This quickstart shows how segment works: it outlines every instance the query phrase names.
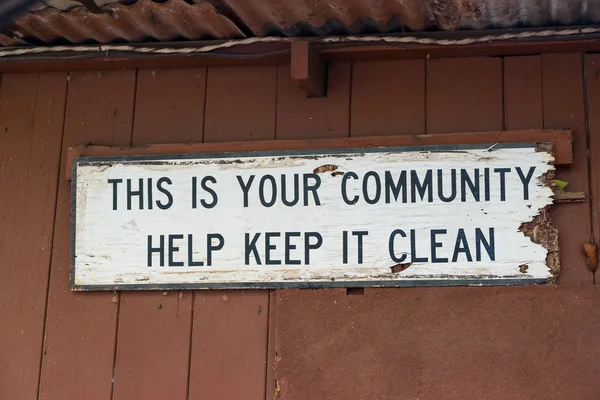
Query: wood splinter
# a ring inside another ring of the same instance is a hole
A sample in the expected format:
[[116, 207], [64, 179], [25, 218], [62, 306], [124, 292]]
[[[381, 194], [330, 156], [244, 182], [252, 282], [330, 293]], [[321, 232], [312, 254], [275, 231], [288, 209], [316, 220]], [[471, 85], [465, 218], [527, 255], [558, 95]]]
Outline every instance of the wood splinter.
[[586, 198], [584, 192], [574, 192], [566, 191], [563, 189], [554, 189], [554, 202], [561, 203], [584, 202]]
[[327, 69], [324, 63], [316, 52], [313, 45], [307, 41], [296, 41], [291, 43], [291, 78], [296, 84], [306, 92], [308, 98], [316, 98], [326, 96], [326, 82]]

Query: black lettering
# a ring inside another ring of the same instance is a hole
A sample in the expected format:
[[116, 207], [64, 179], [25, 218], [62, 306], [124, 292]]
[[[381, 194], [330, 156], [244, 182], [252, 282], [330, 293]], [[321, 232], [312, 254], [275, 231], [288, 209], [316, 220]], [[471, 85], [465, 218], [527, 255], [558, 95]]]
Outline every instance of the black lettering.
[[294, 181], [292, 191], [293, 189], [293, 201], [289, 201], [287, 198], [287, 182], [286, 177], [283, 173], [281, 176], [281, 184], [282, 200], [283, 204], [289, 207], [294, 206], [298, 203], [300, 194], [299, 181], [299, 175], [294, 173], [293, 177]]
[[385, 195], [386, 203], [390, 204], [391, 200], [391, 196], [392, 194], [396, 203], [401, 190], [402, 190], [402, 203], [406, 203], [407, 199], [407, 176], [406, 171], [402, 170], [397, 181], [398, 182], [394, 182], [392, 175], [390, 171], [385, 171]]
[[200, 201], [203, 207], [207, 209], [211, 209], [217, 205], [218, 199], [217, 193], [211, 188], [207, 185], [207, 181], [213, 184], [217, 183], [216, 179], [212, 176], [205, 176], [201, 182], [201, 186], [204, 191], [208, 193], [212, 196], [212, 201], [208, 202], [203, 199]]
[[430, 231], [431, 245], [431, 263], [447, 263], [449, 258], [441, 258], [437, 257], [437, 248], [442, 247], [442, 243], [437, 241], [436, 235], [448, 233], [446, 229], [434, 229]]
[[157, 189], [167, 197], [167, 202], [165, 203], [161, 203], [163, 202], [157, 200], [156, 203], [159, 208], [163, 210], [168, 209], [173, 205], [173, 197], [172, 195], [167, 189], [163, 188], [163, 182], [171, 186], [172, 182], [168, 177], [161, 177], [157, 182]]
[[[313, 197], [314, 201], [317, 206], [321, 205], [320, 200], [318, 196], [317, 190], [321, 184], [321, 179], [319, 175], [313, 173], [311, 174], [303, 174], [304, 192], [304, 206], [308, 206], [308, 192], [312, 192]], [[315, 184], [309, 184], [309, 179], [315, 179]]]
[[342, 197], [345, 203], [349, 205], [353, 205], [357, 203], [359, 199], [359, 195], [355, 195], [352, 200], [348, 199], [347, 194], [347, 183], [348, 179], [352, 178], [354, 179], [358, 179], [358, 177], [356, 173], [352, 172], [348, 172], [343, 175], [342, 179], [341, 188]]
[[147, 179], [148, 185], [147, 184], [148, 190], [148, 194], [147, 199], [148, 209], [151, 210], [153, 209], [153, 191], [152, 178], [149, 178]]
[[[218, 251], [222, 249], [225, 243], [224, 238], [221, 234], [215, 233], [208, 233], [207, 236], [207, 266], [212, 266], [212, 252]], [[217, 244], [213, 244], [213, 238], [218, 240]]]
[[132, 209], [132, 197], [137, 196], [139, 201], [139, 209], [143, 211], [143, 178], [139, 178], [139, 190], [132, 190], [132, 180], [127, 178], [127, 209], [130, 210]]
[[490, 260], [491, 261], [495, 261], [495, 253], [494, 232], [494, 228], [489, 228], [489, 240], [486, 239], [480, 228], [476, 228], [475, 237], [476, 235], [476, 261], [482, 261], [481, 254], [481, 245], [483, 244]]
[[243, 192], [243, 197], [244, 207], [248, 207], [248, 194], [250, 187], [252, 184], [255, 177], [255, 175], [251, 175], [249, 178], [247, 183], [244, 183], [243, 179], [240, 175], [236, 176], [236, 177], [241, 188]]
[[368, 235], [368, 231], [353, 231], [352, 234], [353, 236], [357, 236], [358, 248], [358, 264], [362, 264], [363, 262], [363, 236], [364, 236]]
[[410, 230], [411, 251], [411, 261], [412, 263], [421, 262], [427, 262], [429, 258], [425, 257], [417, 257], [416, 242], [416, 233], [414, 229]]
[[[304, 236], [305, 242], [305, 265], [310, 265], [310, 250], [315, 250], [321, 247], [323, 242], [322, 235], [317, 232], [305, 232]], [[317, 242], [313, 244], [309, 243], [311, 238], [316, 238]]]
[[343, 244], [342, 242], [343, 248], [343, 253], [342, 251], [343, 260], [343, 264], [347, 264], [348, 262], [348, 233], [347, 231], [343, 231], [342, 238]]
[[196, 209], [197, 207], [197, 179], [196, 177], [192, 177], [192, 209]]
[[193, 258], [193, 236], [192, 234], [188, 234], [188, 265], [192, 267], [200, 266], [204, 265], [203, 261], [194, 261]]
[[184, 235], [180, 234], [176, 234], [174, 235], [169, 235], [169, 252], [168, 256], [169, 266], [175, 267], [180, 266], [184, 266], [184, 262], [178, 262], [174, 261], [173, 257], [173, 253], [177, 252], [179, 251], [179, 247], [174, 246], [174, 242], [175, 240], [179, 240], [184, 238]]
[[[275, 204], [277, 197], [277, 191], [275, 178], [272, 176], [267, 174], [261, 178], [259, 185], [259, 199], [261, 203], [264, 207], [271, 207]], [[266, 201], [264, 193], [265, 189], [265, 182], [268, 180], [271, 184], [271, 197], [270, 201]]]
[[159, 253], [160, 259], [160, 266], [163, 267], [164, 265], [164, 255], [165, 251], [164, 247], [164, 235], [160, 235], [160, 242], [159, 247], [152, 247], [153, 240], [152, 239], [152, 235], [148, 235], [148, 261], [148, 267], [152, 267], [152, 257], [153, 253]]
[[400, 229], [396, 229], [390, 234], [389, 241], [389, 254], [392, 261], [398, 263], [404, 263], [407, 257], [407, 253], [406, 252], [400, 253], [403, 254], [399, 257], [396, 256], [395, 248], [394, 243], [395, 245], [395, 237], [396, 235], [400, 235], [402, 237], [406, 237], [406, 233], [402, 230]]
[[123, 182], [123, 180], [121, 179], [108, 179], [108, 184], [112, 184], [113, 202], [113, 210], [117, 210], [117, 197], [118, 199], [117, 190], [118, 184]]
[[[365, 200], [368, 204], [375, 204], [379, 201], [381, 194], [381, 182], [379, 176], [376, 172], [372, 171], [368, 171], [363, 178], [363, 196]], [[374, 177], [375, 187], [375, 195], [372, 199], [369, 195], [368, 186], [368, 182], [370, 177]]]
[[460, 228], [457, 237], [452, 258], [452, 262], [457, 262], [459, 253], [464, 253], [467, 261], [472, 262], [472, 256], [470, 251], [465, 233], [463, 228]]
[[444, 202], [452, 202], [456, 198], [457, 192], [456, 174], [456, 169], [451, 169], [451, 195], [447, 197], [443, 193], [443, 170], [439, 169], [438, 172], [438, 192], [440, 200]]
[[485, 201], [490, 201], [490, 169], [488, 168], [484, 168], [484, 197]]
[[533, 176], [536, 167], [535, 166], [531, 167], [530, 167], [529, 171], [525, 177], [520, 167], [516, 167], [516, 169], [517, 173], [523, 184], [523, 199], [528, 201], [529, 197], [529, 184]]
[[297, 265], [301, 264], [301, 260], [292, 260], [290, 255], [290, 251], [296, 249], [297, 247], [296, 245], [291, 243], [290, 240], [293, 237], [300, 237], [302, 233], [298, 232], [286, 232], [285, 237], [285, 264], [288, 265]]
[[281, 264], [281, 260], [275, 260], [271, 259], [271, 250], [275, 250], [276, 249], [276, 245], [272, 245], [271, 242], [271, 238], [274, 237], [280, 237], [282, 233], [276, 232], [266, 232], [265, 235], [265, 265], [277, 265]]
[[260, 257], [257, 249], [256, 244], [260, 236], [260, 233], [255, 234], [252, 240], [250, 242], [250, 234], [245, 232], [245, 265], [250, 265], [250, 253], [253, 253], [257, 265], [261, 265]]
[[433, 200], [432, 172], [432, 170], [428, 169], [426, 173], [425, 178], [422, 183], [421, 183], [417, 174], [417, 171], [413, 170], [411, 172], [411, 200], [414, 204], [416, 201], [416, 195], [418, 192], [422, 201], [423, 201], [427, 192], [427, 199], [426, 201], [431, 203]]
[[465, 169], [461, 169], [461, 201], [464, 202], [466, 201], [467, 186], [468, 186], [475, 201], [480, 201], [480, 189], [479, 170], [477, 167], [474, 171], [475, 178], [472, 181], [468, 173]]
[[505, 201], [506, 197], [505, 176], [505, 174], [511, 171], [511, 168], [495, 168], [493, 172], [501, 174], [500, 175], [500, 199], [501, 201]]

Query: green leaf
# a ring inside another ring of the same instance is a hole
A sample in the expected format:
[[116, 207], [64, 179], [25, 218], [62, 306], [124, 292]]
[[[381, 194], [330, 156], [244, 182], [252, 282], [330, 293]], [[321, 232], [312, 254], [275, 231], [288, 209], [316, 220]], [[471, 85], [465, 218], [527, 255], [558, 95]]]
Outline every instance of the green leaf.
[[553, 182], [557, 189], [564, 189], [568, 184], [568, 182], [556, 179], [555, 179], [551, 182]]

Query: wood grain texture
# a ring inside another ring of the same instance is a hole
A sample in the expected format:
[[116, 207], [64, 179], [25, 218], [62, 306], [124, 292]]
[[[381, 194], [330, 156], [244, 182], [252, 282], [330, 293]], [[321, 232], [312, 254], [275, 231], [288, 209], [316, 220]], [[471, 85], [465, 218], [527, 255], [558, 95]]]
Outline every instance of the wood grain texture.
[[509, 130], [518, 129], [526, 129], [543, 128], [542, 79], [541, 56], [525, 56], [523, 57], [508, 57], [504, 59], [504, 117], [505, 129]]
[[[583, 191], [589, 200], [589, 190], [587, 162], [587, 145], [585, 121], [582, 54], [550, 54], [542, 56], [544, 128], [568, 128], [573, 130], [573, 163], [570, 168], [558, 170], [556, 174], [557, 178], [569, 182], [567, 189], [571, 191]], [[583, 244], [591, 239], [590, 206], [587, 201], [583, 203], [564, 204], [554, 208], [552, 214], [555, 227], [559, 229], [561, 268], [560, 284], [592, 284], [593, 276], [586, 266], [586, 259], [582, 250]]]
[[[28, 307], [20, 307], [15, 300], [19, 300], [19, 286], [23, 285], [25, 276], [18, 279], [18, 264], [23, 255], [14, 252], [21, 236], [21, 231], [25, 227], [27, 210], [23, 204], [26, 199], [28, 183], [28, 161], [31, 151], [30, 145], [32, 137], [33, 114], [37, 89], [38, 74], [15, 75], [4, 74], [0, 94], [0, 130], [1, 134], [0, 161], [2, 166], [0, 172], [0, 182], [3, 188], [12, 188], [12, 190], [2, 190], [0, 197], [0, 260], [2, 267], [0, 271], [0, 314], [3, 322], [0, 326], [0, 337], [9, 345], [0, 347], [0, 356], [3, 361], [0, 367], [2, 372], [0, 394], [4, 399], [13, 396], [20, 398], [35, 398], [37, 377], [31, 369], [39, 359], [39, 343], [28, 343], [26, 338], [21, 338], [21, 330], [34, 328], [24, 325], [20, 312]], [[19, 356], [15, 352], [21, 352], [21, 346], [29, 344], [34, 346], [24, 353], [23, 364], [19, 363]], [[29, 336], [40, 332], [27, 332]], [[15, 368], [10, 364], [16, 363]], [[13, 285], [14, 280], [18, 285]], [[24, 343], [19, 342], [24, 339]]]
[[425, 132], [425, 60], [399, 60], [397, 61], [374, 61], [354, 62], [352, 68], [351, 131], [351, 137], [411, 134], [421, 134]]
[[[189, 400], [226, 399], [263, 399], [265, 390], [266, 355], [269, 291], [248, 291], [241, 292], [233, 291], [195, 291], [192, 336]], [[277, 66], [272, 66], [242, 68], [209, 68], [207, 80], [206, 115], [204, 142], [218, 142], [264, 140], [274, 139], [275, 134]]]
[[[107, 400], [111, 395], [117, 310], [117, 305], [111, 293], [80, 294], [71, 292], [69, 284], [70, 244], [70, 183], [62, 178], [59, 183], [49, 290], [45, 337], [39, 398], [48, 400], [61, 399]], [[63, 141], [63, 159], [60, 176], [64, 176], [66, 148], [89, 142], [107, 145], [130, 145], [135, 83], [135, 71], [90, 71], [71, 73], [70, 78]]]
[[[120, 299], [120, 307], [113, 400], [138, 398], [149, 399], [186, 399], [188, 382], [191, 322], [192, 314], [192, 292], [170, 293], [166, 295], [161, 292], [140, 293], [122, 292]], [[134, 127], [132, 142], [134, 146], [177, 141], [182, 142], [201, 141], [203, 129], [206, 68], [143, 70], [138, 72]]]
[[426, 96], [427, 124], [426, 133], [458, 132], [463, 131], [486, 131], [503, 129], [502, 78], [502, 60], [498, 58], [460, 58], [456, 59], [432, 59], [427, 61], [427, 91]]
[[206, 81], [206, 68], [180, 68], [176, 69], [164, 69], [138, 70], [138, 76], [135, 111], [133, 145], [169, 143], [201, 142], [203, 133]]
[[595, 241], [600, 237], [600, 55], [592, 54], [585, 56], [585, 76], [587, 96], [587, 111], [589, 131], [589, 148], [590, 178], [590, 186], [591, 215], [591, 219], [593, 234]]
[[115, 370], [113, 399], [186, 399], [189, 364], [192, 292], [164, 292], [122, 292], [120, 299], [119, 322]]
[[[311, 291], [287, 290], [278, 297], [276, 318], [277, 342], [276, 378], [280, 389], [279, 400], [306, 399], [320, 399], [327, 392], [327, 398], [336, 400], [357, 398], [387, 400], [462, 400], [466, 398], [498, 400], [561, 399], [594, 399], [600, 390], [599, 367], [600, 347], [589, 345], [597, 340], [597, 329], [600, 325], [600, 313], [590, 311], [600, 308], [600, 288], [589, 285], [584, 288], [564, 287], [392, 289], [366, 289], [363, 296], [347, 296], [344, 289]], [[545, 373], [534, 373], [541, 365]]]
[[327, 96], [323, 98], [307, 98], [306, 93], [293, 82], [290, 76], [290, 65], [278, 65], [277, 104], [277, 139], [310, 139], [333, 138], [347, 135], [349, 128], [350, 83], [351, 63], [333, 63], [328, 65], [328, 73]]
[[39, 74], [4, 74], [0, 91], [0, 187], [7, 189], [0, 192], [0, 322], [0, 399], [37, 399], [39, 371], [41, 357], [53, 228], [65, 99], [66, 95], [66, 74], [58, 72]]
[[190, 399], [260, 399], [264, 397], [265, 385], [268, 300], [268, 290], [244, 290], [242, 291], [208, 291], [196, 292], [194, 307], [194, 324], [192, 352]]
[[307, 41], [295, 41], [290, 44], [291, 57], [290, 61], [291, 69], [291, 77], [298, 87], [302, 89], [305, 93], [306, 97], [311, 98], [325, 97], [327, 90], [327, 67], [316, 53], [316, 48]]
[[275, 134], [277, 65], [270, 66], [232, 67], [216, 67], [208, 69], [204, 141], [209, 142], [219, 142], [237, 140], [266, 140], [273, 139]]
[[[271, 141], [272, 145], [291, 145], [290, 139], [297, 139], [299, 147], [301, 142], [316, 138], [322, 139], [317, 147], [323, 148], [324, 143], [323, 139], [327, 138], [333, 143], [350, 137], [350, 114], [352, 63], [328, 63], [328, 70], [327, 97], [323, 99], [309, 99], [286, 77], [287, 67], [280, 66], [278, 72], [278, 89], [276, 141]], [[280, 293], [286, 293], [286, 289], [270, 290], [268, 310], [267, 355], [267, 364], [264, 399], [273, 400], [276, 387], [275, 374], [275, 367], [277, 355], [275, 350], [276, 336], [276, 326], [275, 321], [277, 310], [277, 303]]]

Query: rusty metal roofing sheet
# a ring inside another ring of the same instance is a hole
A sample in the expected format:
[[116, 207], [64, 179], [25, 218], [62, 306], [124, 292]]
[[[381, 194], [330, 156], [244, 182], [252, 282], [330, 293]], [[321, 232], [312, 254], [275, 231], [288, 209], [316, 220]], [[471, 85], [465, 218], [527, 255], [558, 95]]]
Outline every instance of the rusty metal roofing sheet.
[[[366, 34], [444, 30], [556, 26], [594, 24], [600, 22], [600, 0], [162, 0], [45, 0], [21, 15], [0, 37], [0, 44], [5, 46], [61, 44], [102, 43], [189, 40], [232, 39], [257, 36], [317, 36], [351, 34]], [[92, 1], [99, 7], [89, 7]]]
[[217, 12], [209, 2], [190, 4], [183, 0], [172, 0], [162, 3], [146, 0], [140, 0], [131, 5], [111, 3], [102, 8], [106, 13], [96, 14], [80, 6], [64, 11], [49, 7], [33, 12], [25, 12], [12, 25], [5, 36], [10, 39], [33, 44], [79, 43], [100, 43], [158, 41], [243, 38], [245, 36], [233, 22]]

